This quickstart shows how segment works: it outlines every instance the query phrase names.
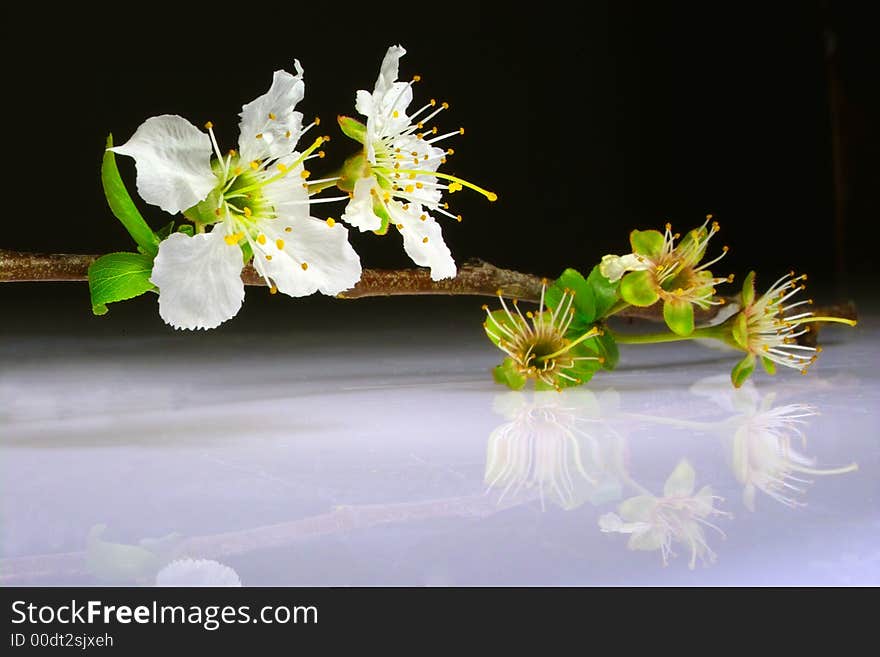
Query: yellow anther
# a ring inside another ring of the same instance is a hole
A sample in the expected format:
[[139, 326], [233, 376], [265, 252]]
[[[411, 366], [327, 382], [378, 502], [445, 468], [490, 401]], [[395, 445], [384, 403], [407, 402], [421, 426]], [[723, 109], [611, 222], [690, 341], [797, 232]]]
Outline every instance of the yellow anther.
[[268, 254], [267, 253], [265, 257], [267, 261], [271, 261], [272, 259], [272, 255]]
[[436, 126], [432, 128], [431, 131], [432, 134], [437, 134], [438, 130], [438, 129]]
[[444, 101], [441, 105], [441, 106], [445, 111], [445, 109], [449, 109], [449, 103]]
[[405, 203], [402, 207], [404, 211], [408, 211], [410, 206], [408, 203], [406, 205]]
[[423, 244], [424, 243], [428, 243], [429, 239], [427, 236], [422, 239]]
[[237, 166], [233, 169], [233, 173], [235, 176], [239, 176], [243, 172], [242, 168]]
[[303, 271], [307, 270], [309, 266], [307, 262], [303, 262], [301, 265], [301, 267]]
[[246, 217], [250, 218], [252, 216], [252, 212], [250, 208], [246, 205], [243, 209], [243, 211]]
[[413, 157], [413, 163], [417, 165], [419, 164], [419, 159], [416, 155], [416, 157]]
[[288, 233], [292, 232], [292, 227], [288, 226], [284, 228], [284, 231]]
[[437, 100], [433, 98], [431, 99], [430, 100], [430, 105], [433, 106], [431, 107], [436, 106]]
[[395, 228], [396, 227], [399, 231], [402, 231], [404, 227], [403, 224], [396, 224]]
[[722, 251], [725, 253], [729, 251], [729, 246], [725, 245], [722, 247]]
[[671, 223], [667, 222], [665, 225], [666, 232], [667, 231], [671, 231], [672, 228]]
[[306, 179], [310, 176], [310, 172], [309, 171], [304, 169], [300, 174], [301, 178]]
[[412, 81], [414, 82], [418, 82], [421, 80], [421, 76], [417, 74], [413, 76]]
[[276, 246], [279, 250], [283, 250], [285, 243], [283, 239], [280, 238], [276, 240]]
[[206, 128], [204, 129], [210, 130], [213, 128], [213, 124], [211, 121], [207, 121], [204, 126]]
[[419, 218], [422, 221], [426, 221], [427, 217], [427, 215], [425, 214], [421, 214]]
[[388, 202], [389, 202], [391, 197], [389, 192], [385, 192], [383, 196], [383, 201], [387, 203]]
[[285, 132], [285, 138], [290, 139], [292, 134], [289, 130]]
[[314, 122], [315, 126], [319, 126], [321, 122], [321, 121], [320, 117], [316, 116], [314, 120]]
[[417, 124], [417, 128], [419, 129], [423, 129], [424, 128], [424, 124], [422, 122], [418, 122]]
[[237, 151], [235, 149], [231, 149], [228, 151], [228, 155], [233, 157], [237, 155]]
[[416, 184], [416, 188], [418, 189], [422, 189], [424, 186], [422, 182], [417, 182]]
[[531, 319], [535, 316], [534, 315], [532, 311], [527, 311], [526, 313], [526, 317], [530, 319]]
[[496, 291], [496, 296], [503, 296], [503, 293], [502, 288], [498, 287]]
[[412, 185], [407, 185], [405, 188], [405, 192], [410, 193], [412, 193], [414, 190], [414, 186]]
[[225, 241], [228, 245], [232, 246], [236, 245], [240, 241], [244, 234], [240, 233], [229, 234], [224, 237]]
[[711, 214], [707, 214], [706, 217], [707, 220], [711, 220], [713, 217], [713, 215]]
[[447, 155], [453, 155], [455, 152], [453, 148], [448, 148], [446, 152]]
[[461, 184], [457, 182], [451, 182], [448, 187], [448, 192], [453, 193], [462, 190], [463, 188]]
[[462, 215], [457, 215], [456, 217], [456, 221], [460, 223], [463, 219], [462, 220]]
[[408, 178], [410, 179], [414, 179], [416, 178], [416, 174], [411, 172], [411, 173], [408, 174]]
[[334, 227], [336, 223], [334, 219], [332, 218], [327, 218], [326, 220], [326, 224], [331, 228], [333, 228]]
[[263, 137], [263, 133], [259, 133], [255, 135], [256, 140], [257, 139], [262, 139]]
[[392, 113], [393, 118], [399, 118], [399, 112], [396, 110], [395, 109]]
[[263, 234], [259, 234], [257, 238], [257, 242], [261, 245], [265, 245], [267, 240], [265, 235]]
[[285, 164], [279, 162], [278, 164], [277, 162], [277, 167], [281, 172], [285, 172], [289, 169], [288, 168]]
[[321, 150], [317, 152], [317, 157], [318, 155], [319, 159], [323, 159], [325, 156], [325, 152], [322, 150]]
[[215, 216], [221, 217], [221, 212], [220, 208], [216, 208], [214, 211]]
[[440, 162], [441, 164], [445, 164], [447, 161], [446, 157], [441, 157]]
[[482, 310], [487, 311], [488, 311], [488, 305], [484, 304], [481, 307]]
[[462, 127], [460, 127], [459, 130], [460, 135], [464, 135], [465, 133], [465, 129]]
[[277, 117], [274, 113], [270, 112], [268, 115], [269, 120], [273, 120], [273, 121], [277, 119]]
[[270, 294], [277, 294], [278, 290], [277, 286], [273, 285], [272, 285], [269, 290]]

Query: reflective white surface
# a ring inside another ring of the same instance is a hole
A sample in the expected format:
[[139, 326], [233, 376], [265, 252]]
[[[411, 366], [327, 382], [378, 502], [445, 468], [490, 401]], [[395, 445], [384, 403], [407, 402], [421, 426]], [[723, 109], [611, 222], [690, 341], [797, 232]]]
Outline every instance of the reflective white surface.
[[493, 384], [488, 371], [500, 356], [483, 338], [476, 313], [474, 323], [435, 321], [435, 332], [380, 328], [355, 331], [300, 328], [286, 334], [164, 334], [111, 338], [14, 337], [3, 342], [0, 370], [0, 580], [4, 585], [137, 584], [186, 580], [185, 565], [200, 564], [196, 580], [262, 585], [593, 585], [880, 584], [880, 382], [877, 371], [880, 331], [870, 318], [853, 331], [828, 331], [825, 352], [807, 378], [785, 370], [772, 379], [759, 372], [739, 393], [732, 390], [727, 377], [736, 357], [695, 345], [630, 346], [617, 373], [599, 374], [587, 388], [561, 393], [511, 393]]

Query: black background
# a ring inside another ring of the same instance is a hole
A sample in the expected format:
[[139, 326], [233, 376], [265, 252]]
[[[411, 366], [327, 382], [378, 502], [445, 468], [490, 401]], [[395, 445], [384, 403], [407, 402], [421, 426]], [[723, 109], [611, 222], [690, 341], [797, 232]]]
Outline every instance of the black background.
[[[526, 14], [506, 4], [380, 5], [240, 5], [229, 12], [203, 6], [194, 17], [182, 7], [140, 6], [137, 14], [44, 12], [18, 7], [8, 25], [26, 38], [3, 44], [7, 95], [4, 226], [0, 248], [96, 253], [132, 249], [131, 241], [104, 204], [98, 175], [104, 139], [111, 130], [120, 144], [150, 115], [177, 112], [197, 125], [212, 120], [223, 148], [235, 146], [239, 107], [267, 90], [273, 71], [299, 58], [306, 70], [306, 98], [297, 109], [323, 118], [322, 130], [335, 138], [328, 146], [327, 169], [354, 149], [332, 121], [337, 113], [353, 113], [355, 90], [372, 88], [385, 49], [396, 42], [407, 48], [400, 76], [422, 75], [413, 108], [431, 97], [448, 100], [453, 108], [440, 116], [440, 130], [466, 126], [467, 134], [448, 143], [457, 150], [446, 169], [495, 190], [501, 199], [493, 204], [467, 190], [450, 198], [452, 209], [465, 216], [462, 224], [444, 220], [445, 236], [458, 262], [478, 256], [500, 265], [555, 277], [566, 265], [588, 269], [606, 252], [626, 253], [630, 228], [660, 227], [669, 219], [677, 230], [697, 225], [711, 211], [723, 226], [715, 248], [729, 243], [732, 251], [716, 272], [742, 274], [755, 267], [768, 279], [792, 267], [842, 289], [875, 270], [870, 238], [877, 215], [877, 48], [869, 37], [867, 14], [854, 3], [651, 3], [588, 1], [577, 18], [561, 4], [530, 5]], [[395, 233], [383, 237], [351, 232], [366, 267], [410, 266]], [[845, 93], [844, 137], [849, 140], [843, 187], [834, 188], [832, 84]], [[160, 209], [140, 205], [155, 228], [168, 222]], [[122, 173], [134, 191], [134, 164], [120, 157]], [[317, 206], [317, 216], [341, 215], [341, 204]]]

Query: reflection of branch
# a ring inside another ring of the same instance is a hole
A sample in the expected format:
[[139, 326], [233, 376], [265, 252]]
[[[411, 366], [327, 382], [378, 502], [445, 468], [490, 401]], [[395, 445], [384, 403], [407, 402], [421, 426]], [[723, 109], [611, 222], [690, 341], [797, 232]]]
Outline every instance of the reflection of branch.
[[[478, 518], [486, 517], [522, 502], [520, 498], [501, 502], [487, 495], [472, 496], [415, 502], [390, 504], [339, 506], [330, 512], [293, 521], [238, 531], [193, 537], [181, 540], [172, 550], [171, 559], [188, 557], [206, 559], [216, 559], [243, 554], [256, 550], [282, 547], [309, 538], [384, 525], [444, 517]], [[34, 579], [91, 575], [86, 567], [86, 551], [0, 559], [0, 585], [13, 585], [31, 583]]]

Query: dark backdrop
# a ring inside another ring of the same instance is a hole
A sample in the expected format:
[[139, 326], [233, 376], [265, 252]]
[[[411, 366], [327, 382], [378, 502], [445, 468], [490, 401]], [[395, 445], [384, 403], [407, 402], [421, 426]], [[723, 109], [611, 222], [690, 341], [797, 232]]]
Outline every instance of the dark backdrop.
[[[421, 74], [416, 101], [434, 96], [452, 103], [439, 127], [467, 126], [467, 134], [450, 144], [457, 150], [448, 169], [499, 192], [496, 204], [466, 191], [449, 199], [464, 223], [445, 222], [444, 232], [457, 260], [478, 256], [499, 264], [553, 276], [566, 266], [588, 267], [606, 252], [626, 252], [629, 228], [659, 227], [669, 219], [680, 230], [697, 224], [711, 211], [723, 225], [716, 247], [729, 243], [732, 252], [718, 272], [743, 274], [750, 267], [769, 269], [768, 277], [791, 266], [840, 285], [875, 268], [866, 235], [876, 218], [876, 52], [856, 5], [708, 3], [701, 5], [588, 1], [577, 19], [552, 2], [534, 6], [524, 15], [504, 4], [427, 5], [394, 11], [392, 5], [363, 4], [360, 8], [241, 5], [229, 16], [204, 7], [194, 22], [157, 5], [137, 15], [44, 13], [18, 8], [8, 27], [25, 32], [27, 49], [6, 41], [6, 195], [1, 247], [43, 251], [100, 252], [130, 248], [130, 241], [104, 204], [97, 174], [105, 136], [111, 130], [122, 143], [147, 116], [177, 112], [198, 125], [213, 120], [223, 147], [235, 146], [239, 106], [267, 90], [273, 71], [299, 58], [306, 69], [306, 98], [298, 109], [323, 118], [322, 128], [335, 138], [326, 148], [332, 161], [352, 150], [333, 122], [336, 113], [352, 113], [355, 89], [371, 89], [386, 47], [399, 42], [410, 51], [402, 63], [402, 77]], [[366, 266], [407, 266], [398, 236], [352, 235]], [[155, 227], [167, 222], [158, 209], [145, 207]], [[134, 191], [133, 165], [127, 160], [121, 169]], [[342, 207], [319, 206], [319, 213], [339, 215]]]

